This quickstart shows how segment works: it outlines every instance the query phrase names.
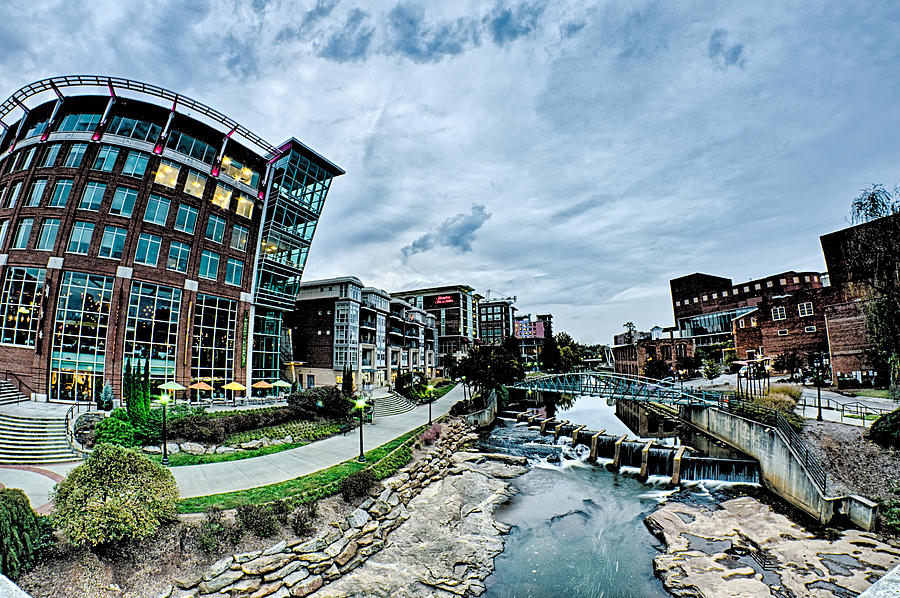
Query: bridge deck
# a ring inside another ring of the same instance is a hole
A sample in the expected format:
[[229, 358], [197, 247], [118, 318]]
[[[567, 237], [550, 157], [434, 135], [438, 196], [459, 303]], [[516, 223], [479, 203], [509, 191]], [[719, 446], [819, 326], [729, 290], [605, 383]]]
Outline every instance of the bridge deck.
[[727, 395], [690, 388], [685, 389], [675, 382], [606, 372], [579, 372], [577, 373], [552, 374], [531, 378], [508, 387], [512, 388], [533, 391], [628, 399], [630, 400], [701, 406], [718, 406]]

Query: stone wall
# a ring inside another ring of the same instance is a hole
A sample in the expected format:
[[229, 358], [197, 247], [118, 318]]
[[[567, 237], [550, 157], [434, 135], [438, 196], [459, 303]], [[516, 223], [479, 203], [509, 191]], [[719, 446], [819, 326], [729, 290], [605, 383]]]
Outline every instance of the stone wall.
[[157, 598], [281, 598], [306, 596], [356, 568], [384, 547], [389, 534], [410, 516], [405, 506], [431, 482], [442, 479], [453, 465], [452, 454], [466, 443], [477, 438], [466, 424], [459, 420], [443, 423], [441, 439], [426, 449], [422, 457], [408, 465], [395, 475], [383, 481], [380, 487], [344, 520], [330, 523], [327, 529], [310, 539], [279, 542], [264, 550], [235, 554], [216, 562], [202, 575], [174, 579], [174, 586]]

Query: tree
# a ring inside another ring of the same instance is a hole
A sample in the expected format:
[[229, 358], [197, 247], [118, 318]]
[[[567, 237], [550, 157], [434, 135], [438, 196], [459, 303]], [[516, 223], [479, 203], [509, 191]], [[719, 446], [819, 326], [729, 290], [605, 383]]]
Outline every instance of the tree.
[[701, 366], [701, 361], [697, 356], [691, 355], [684, 355], [676, 358], [676, 364], [679, 371], [684, 371], [688, 377], [694, 377]]
[[659, 380], [673, 376], [670, 366], [665, 360], [648, 358], [642, 369], [642, 375], [645, 377]]
[[397, 376], [395, 386], [397, 392], [401, 395], [412, 401], [420, 401], [424, 398], [427, 387], [425, 377], [421, 372], [405, 372]]
[[627, 335], [627, 344], [633, 344], [635, 340], [635, 336], [636, 328], [635, 324], [631, 321], [623, 323], [623, 328], [625, 328]]
[[506, 385], [512, 384], [524, 379], [524, 372], [517, 355], [511, 354], [502, 346], [477, 346], [470, 349], [468, 353], [459, 363], [459, 368], [462, 375], [466, 376], [467, 383], [472, 385], [476, 392], [486, 395], [492, 390], [498, 391]]
[[25, 494], [20, 489], [0, 489], [0, 573], [15, 581], [21, 573], [30, 569], [36, 562], [41, 551], [48, 542], [48, 531], [38, 515], [33, 511]]
[[551, 336], [544, 339], [541, 354], [541, 359], [543, 363], [543, 371], [553, 373], [561, 372], [562, 360], [558, 344], [554, 338]]
[[113, 407], [113, 401], [114, 397], [112, 388], [110, 384], [106, 383], [97, 399], [97, 406], [98, 410], [110, 411]]
[[342, 393], [346, 397], [352, 397], [354, 393], [354, 389], [353, 378], [352, 372], [349, 366], [345, 367], [342, 375], [341, 388]]
[[723, 368], [720, 363], [712, 359], [708, 359], [703, 362], [703, 367], [702, 371], [705, 378], [711, 382], [722, 374]]
[[886, 373], [891, 388], [895, 396], [900, 396], [900, 199], [897, 188], [891, 194], [880, 183], [866, 188], [851, 202], [851, 220], [856, 226], [846, 249], [850, 278], [854, 292], [866, 300], [865, 309], [867, 333], [873, 345], [871, 356], [877, 370]]
[[71, 470], [66, 478], [55, 487], [51, 497], [56, 507], [52, 518], [73, 544], [95, 547], [127, 539], [140, 539], [153, 534], [161, 523], [175, 518], [175, 504], [178, 499], [178, 490], [173, 476], [166, 468], [129, 449], [109, 444], [99, 444], [83, 464]]
[[789, 374], [789, 378], [792, 382], [795, 378], [795, 374], [800, 367], [802, 362], [799, 355], [796, 351], [788, 351], [777, 356], [773, 362], [773, 367], [775, 370], [785, 372]]

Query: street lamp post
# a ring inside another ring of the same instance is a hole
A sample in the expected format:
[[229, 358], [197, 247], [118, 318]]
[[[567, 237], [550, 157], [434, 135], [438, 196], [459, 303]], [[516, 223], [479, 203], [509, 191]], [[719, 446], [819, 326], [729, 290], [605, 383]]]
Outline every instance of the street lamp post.
[[367, 405], [364, 399], [358, 398], [354, 402], [355, 408], [359, 411], [360, 427], [360, 451], [357, 460], [362, 463], [366, 461], [364, 455], [363, 438], [364, 412]]
[[821, 355], [817, 355], [816, 364], [816, 375], [817, 397], [817, 406], [818, 410], [817, 415], [817, 421], [823, 421], [821, 395], [822, 371], [822, 362]]
[[432, 425], [432, 405], [434, 392], [434, 388], [432, 385], [428, 385], [426, 389], [428, 402], [429, 420], [428, 422], [429, 426]]
[[166, 408], [171, 399], [168, 395], [164, 395], [159, 398], [159, 401], [162, 406], [163, 411], [162, 418], [162, 446], [163, 450], [162, 465], [167, 466], [169, 465], [167, 442], [167, 412]]

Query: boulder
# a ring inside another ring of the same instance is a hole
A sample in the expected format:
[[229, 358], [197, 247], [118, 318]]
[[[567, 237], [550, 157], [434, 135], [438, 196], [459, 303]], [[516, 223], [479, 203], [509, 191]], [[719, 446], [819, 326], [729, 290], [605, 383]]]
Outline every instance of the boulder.
[[348, 516], [346, 521], [350, 526], [355, 528], [360, 527], [366, 523], [370, 518], [369, 513], [363, 510], [358, 508], [352, 512], [350, 516]]
[[296, 557], [292, 553], [267, 555], [242, 564], [242, 571], [249, 575], [259, 575], [271, 572], [281, 568]]
[[157, 455], [162, 453], [162, 450], [160, 446], [144, 446], [142, 450], [144, 453], [149, 454], [155, 454]]
[[261, 580], [257, 577], [247, 577], [237, 582], [229, 588], [232, 597], [250, 595], [261, 587]]
[[200, 455], [206, 453], [206, 447], [198, 443], [190, 442], [185, 442], [180, 445], [180, 451], [193, 455]]
[[224, 446], [218, 446], [215, 450], [216, 454], [228, 454], [236, 452], [236, 449], [232, 447], [222, 445]]
[[201, 582], [198, 587], [201, 594], [209, 594], [214, 593], [234, 583], [243, 577], [244, 573], [238, 569], [238, 571], [228, 570], [218, 576], [206, 581]]
[[209, 580], [221, 574], [229, 568], [233, 561], [233, 557], [229, 556], [219, 560], [209, 567], [203, 578], [205, 580]]
[[176, 576], [172, 578], [173, 583], [179, 588], [184, 589], [192, 588], [198, 585], [203, 579], [202, 574], [187, 574]]
[[314, 576], [292, 587], [290, 595], [301, 598], [304, 597], [321, 588], [324, 582], [321, 576]]
[[176, 443], [167, 443], [166, 445], [168, 454], [173, 454], [178, 453], [180, 452], [180, 448], [178, 444]]
[[263, 598], [272, 596], [276, 592], [284, 586], [284, 581], [278, 580], [271, 583], [267, 583], [261, 586], [248, 597], [251, 598]]
[[251, 450], [260, 448], [262, 445], [262, 440], [254, 440], [252, 441], [244, 442], [240, 444], [240, 448], [246, 450]]

